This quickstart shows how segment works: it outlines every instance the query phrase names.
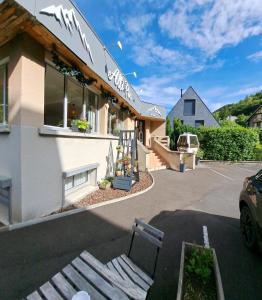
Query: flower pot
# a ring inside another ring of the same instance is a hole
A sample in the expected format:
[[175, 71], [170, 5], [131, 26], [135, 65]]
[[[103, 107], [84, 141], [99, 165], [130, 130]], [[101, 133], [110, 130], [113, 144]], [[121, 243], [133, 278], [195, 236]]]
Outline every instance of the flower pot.
[[110, 182], [106, 184], [99, 184], [99, 188], [103, 190], [109, 189], [111, 187], [111, 183]]
[[184, 173], [186, 169], [186, 167], [185, 163], [180, 163], [180, 172], [183, 172]]
[[86, 133], [87, 129], [82, 128], [78, 128], [79, 132], [84, 133]]
[[[180, 265], [179, 279], [178, 281], [177, 300], [182, 300], [184, 299], [185, 287], [186, 286], [185, 281], [186, 256], [191, 252], [193, 248], [203, 248], [202, 246], [185, 242], [183, 242], [182, 245], [182, 249]], [[208, 249], [210, 249], [212, 253], [213, 263], [213, 273], [214, 279], [213, 284], [214, 284], [213, 288], [216, 292], [215, 298], [213, 299], [220, 300], [224, 300], [224, 293], [221, 278], [218, 262], [216, 254], [215, 249], [211, 248]], [[193, 276], [195, 275], [191, 275], [189, 276]]]
[[74, 132], [78, 132], [78, 126], [76, 124], [72, 124], [71, 126], [71, 130]]
[[116, 171], [115, 173], [117, 177], [122, 176], [122, 171]]

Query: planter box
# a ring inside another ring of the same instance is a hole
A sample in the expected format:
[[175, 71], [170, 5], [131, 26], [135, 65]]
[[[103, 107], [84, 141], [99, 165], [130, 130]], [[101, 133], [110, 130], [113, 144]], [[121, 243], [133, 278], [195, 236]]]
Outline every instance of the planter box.
[[[184, 273], [185, 257], [187, 250], [194, 247], [201, 248], [203, 247], [201, 246], [185, 242], [183, 242], [182, 245], [182, 251], [181, 255], [180, 268], [178, 285], [177, 296], [177, 300], [183, 300], [184, 276]], [[221, 278], [218, 262], [215, 250], [214, 248], [210, 248], [210, 249], [213, 253], [213, 258], [214, 272], [216, 284], [217, 300], [225, 300], [224, 295]]]

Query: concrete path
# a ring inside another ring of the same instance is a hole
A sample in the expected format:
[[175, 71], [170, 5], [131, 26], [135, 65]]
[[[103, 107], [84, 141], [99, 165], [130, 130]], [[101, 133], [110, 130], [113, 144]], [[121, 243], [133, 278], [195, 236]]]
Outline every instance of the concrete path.
[[[259, 166], [231, 165], [216, 164], [203, 166], [194, 171], [183, 174], [167, 170], [154, 172], [155, 186], [146, 194], [121, 202], [101, 207], [93, 210], [10, 232], [4, 232], [0, 234], [0, 299], [20, 299], [41, 285], [62, 268], [85, 248], [104, 262], [126, 251], [130, 240], [130, 228], [135, 217], [144, 219], [165, 232], [166, 235], [158, 267], [156, 282], [148, 299], [175, 299], [177, 285], [181, 246], [183, 240], [202, 244], [202, 226], [207, 224], [209, 233], [211, 246], [216, 248], [221, 270], [226, 299], [234, 300], [249, 299], [261, 299], [262, 291], [262, 267], [261, 256], [252, 254], [243, 246], [240, 235], [239, 226], [238, 198], [242, 185], [244, 177], [254, 174]], [[146, 268], [150, 269], [151, 263], [150, 259], [154, 252], [147, 244], [136, 243], [137, 248], [134, 254], [137, 261], [144, 261]]]

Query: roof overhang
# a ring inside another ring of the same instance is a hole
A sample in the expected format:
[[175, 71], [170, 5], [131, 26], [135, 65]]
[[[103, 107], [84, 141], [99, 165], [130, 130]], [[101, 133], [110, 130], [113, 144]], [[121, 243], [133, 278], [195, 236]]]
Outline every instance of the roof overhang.
[[[71, 0], [47, 0], [43, 1], [39, 0], [8, 0], [4, 1], [0, 1], [0, 27], [4, 26], [0, 37], [0, 46], [10, 40], [18, 33], [25, 31], [40, 42], [47, 48], [51, 49], [54, 43], [60, 53], [66, 53], [71, 62], [76, 62], [88, 74], [106, 84], [107, 88], [113, 92], [116, 96], [120, 97], [130, 106], [132, 111], [150, 118], [165, 119], [165, 108], [156, 105], [142, 102], [131, 85], [128, 82], [123, 73], [113, 58], [95, 32], [75, 5]], [[6, 22], [8, 26], [5, 26]]]

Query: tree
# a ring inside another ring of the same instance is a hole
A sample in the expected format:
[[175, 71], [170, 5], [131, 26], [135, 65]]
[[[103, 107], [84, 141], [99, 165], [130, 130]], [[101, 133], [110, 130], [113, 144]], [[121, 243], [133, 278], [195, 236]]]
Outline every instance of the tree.
[[246, 127], [247, 124], [246, 123], [248, 118], [249, 117], [243, 114], [241, 114], [237, 117], [236, 122], [236, 123], [244, 127]]

